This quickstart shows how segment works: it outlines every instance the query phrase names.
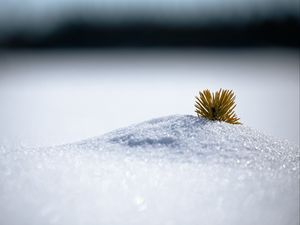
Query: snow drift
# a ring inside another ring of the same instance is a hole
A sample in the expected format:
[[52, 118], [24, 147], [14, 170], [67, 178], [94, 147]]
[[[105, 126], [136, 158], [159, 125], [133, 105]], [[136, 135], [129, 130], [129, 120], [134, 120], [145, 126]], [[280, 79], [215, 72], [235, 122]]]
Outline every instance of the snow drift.
[[205, 224], [209, 225], [242, 224], [290, 225], [299, 223], [299, 148], [284, 141], [272, 138], [243, 125], [234, 125], [218, 122], [214, 122], [192, 116], [182, 116], [178, 115], [156, 119], [114, 131], [102, 136], [67, 145], [36, 149], [0, 147], [0, 224], [65, 224], [175, 224]]

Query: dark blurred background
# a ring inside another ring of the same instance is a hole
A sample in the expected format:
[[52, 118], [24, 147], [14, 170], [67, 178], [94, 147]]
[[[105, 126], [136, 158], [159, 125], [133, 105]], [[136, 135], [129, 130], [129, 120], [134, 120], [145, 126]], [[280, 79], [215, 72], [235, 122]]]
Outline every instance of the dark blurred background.
[[26, 1], [12, 0], [1, 0], [0, 13], [0, 47], [5, 49], [26, 48], [90, 48], [99, 47], [103, 48], [136, 47], [264, 47], [299, 47], [299, 0], [188, 0], [184, 1], [174, 0], [102, 0], [98, 1], [68, 0], [30, 0]]

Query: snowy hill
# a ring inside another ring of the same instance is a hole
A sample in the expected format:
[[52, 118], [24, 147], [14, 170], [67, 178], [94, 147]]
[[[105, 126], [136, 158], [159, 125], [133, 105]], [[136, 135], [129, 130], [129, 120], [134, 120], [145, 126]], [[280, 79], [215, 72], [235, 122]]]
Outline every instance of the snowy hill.
[[150, 224], [203, 224], [211, 225], [232, 224], [262, 224], [269, 225], [299, 224], [299, 148], [288, 143], [265, 135], [243, 125], [234, 125], [209, 121], [192, 116], [183, 116], [177, 115], [155, 119], [111, 132], [105, 135], [75, 143], [52, 147], [35, 149], [0, 147], [0, 224]]

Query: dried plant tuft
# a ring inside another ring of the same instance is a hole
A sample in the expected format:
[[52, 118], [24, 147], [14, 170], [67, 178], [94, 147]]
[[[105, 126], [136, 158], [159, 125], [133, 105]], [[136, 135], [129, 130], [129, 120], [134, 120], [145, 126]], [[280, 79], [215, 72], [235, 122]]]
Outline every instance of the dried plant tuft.
[[202, 116], [210, 120], [214, 120], [223, 121], [232, 124], [241, 124], [239, 121], [240, 118], [237, 117], [234, 111], [235, 107], [236, 107], [235, 100], [235, 96], [233, 91], [231, 90], [225, 90], [219, 89], [221, 90], [214, 92], [216, 93], [212, 93], [208, 90], [204, 90], [199, 92], [199, 96], [196, 96], [196, 101], [195, 105], [196, 109], [195, 112], [197, 113], [198, 117]]

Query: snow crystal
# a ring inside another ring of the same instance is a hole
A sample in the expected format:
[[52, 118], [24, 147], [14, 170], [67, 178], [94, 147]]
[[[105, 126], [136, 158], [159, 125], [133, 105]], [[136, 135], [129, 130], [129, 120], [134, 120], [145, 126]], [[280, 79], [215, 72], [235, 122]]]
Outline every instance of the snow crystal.
[[20, 224], [24, 225], [55, 224], [71, 225], [82, 224], [175, 224], [202, 224], [217, 225], [228, 224], [235, 225], [242, 224], [288, 225], [299, 224], [299, 148], [284, 141], [272, 138], [243, 125], [232, 125], [220, 122], [214, 122], [192, 116], [175, 115], [152, 120], [115, 131], [102, 136], [75, 143], [45, 148], [21, 148], [0, 147], [0, 224]]

